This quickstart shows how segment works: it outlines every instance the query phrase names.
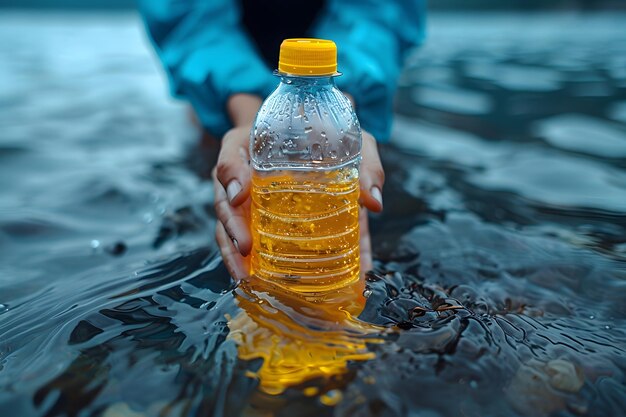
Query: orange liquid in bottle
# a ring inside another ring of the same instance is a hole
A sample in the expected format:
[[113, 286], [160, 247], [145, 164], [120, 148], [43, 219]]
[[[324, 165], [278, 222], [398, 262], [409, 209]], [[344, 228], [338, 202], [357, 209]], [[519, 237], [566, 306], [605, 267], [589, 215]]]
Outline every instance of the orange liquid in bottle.
[[253, 239], [250, 278], [241, 282], [236, 292], [238, 305], [243, 311], [230, 321], [229, 339], [236, 341], [240, 359], [263, 358], [263, 364], [256, 373], [262, 391], [272, 394], [279, 394], [289, 387], [314, 378], [323, 378], [346, 373], [348, 361], [369, 360], [375, 356], [367, 347], [367, 343], [376, 343], [381, 329], [354, 319], [362, 310], [365, 304], [363, 293], [364, 281], [360, 279], [359, 228], [359, 180], [357, 166], [352, 165], [333, 170], [306, 172], [299, 171], [255, 172], [252, 178], [251, 228]]
[[252, 178], [252, 189], [251, 228], [253, 240], [253, 250], [251, 256], [251, 275], [290, 291], [302, 293], [323, 293], [353, 285], [359, 280], [359, 186], [358, 169], [352, 165], [337, 169], [302, 172], [296, 171], [254, 172]]

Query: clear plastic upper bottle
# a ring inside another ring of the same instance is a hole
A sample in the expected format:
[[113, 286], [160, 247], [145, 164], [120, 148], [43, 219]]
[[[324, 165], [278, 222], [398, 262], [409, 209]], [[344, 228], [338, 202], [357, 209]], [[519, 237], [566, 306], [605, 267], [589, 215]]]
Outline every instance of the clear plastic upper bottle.
[[334, 83], [334, 77], [339, 75], [336, 66], [336, 47], [333, 41], [315, 39], [290, 39], [283, 41], [277, 75], [281, 76], [279, 85], [265, 101], [258, 114], [251, 133], [250, 150], [253, 168], [260, 171], [283, 169], [305, 170], [312, 169], [332, 169], [359, 161], [361, 146], [361, 132], [358, 120], [350, 102]]

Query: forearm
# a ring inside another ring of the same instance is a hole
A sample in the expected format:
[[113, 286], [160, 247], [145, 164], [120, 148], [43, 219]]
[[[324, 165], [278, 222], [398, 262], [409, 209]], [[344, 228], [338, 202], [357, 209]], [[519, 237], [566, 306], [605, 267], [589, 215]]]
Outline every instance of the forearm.
[[236, 123], [251, 122], [260, 104], [259, 98], [253, 105], [241, 104], [236, 98], [233, 105], [229, 105], [229, 99], [241, 93], [262, 98], [271, 91], [274, 79], [269, 68], [265, 65], [240, 25], [238, 2], [227, 0], [204, 1], [200, 0], [140, 0], [140, 6], [154, 45], [168, 73], [172, 92], [175, 96], [186, 99], [194, 108], [200, 122], [213, 136], [221, 137]]
[[340, 70], [345, 74], [337, 79], [337, 87], [353, 96], [359, 118], [362, 128], [369, 131], [381, 142], [388, 140], [390, 135], [393, 110], [393, 100], [399, 75], [408, 50], [420, 43], [423, 36], [423, 0], [401, 0], [381, 3], [374, 0], [329, 0], [329, 6], [325, 15], [318, 21], [313, 34], [318, 37], [332, 39], [338, 44], [338, 59], [341, 64]]

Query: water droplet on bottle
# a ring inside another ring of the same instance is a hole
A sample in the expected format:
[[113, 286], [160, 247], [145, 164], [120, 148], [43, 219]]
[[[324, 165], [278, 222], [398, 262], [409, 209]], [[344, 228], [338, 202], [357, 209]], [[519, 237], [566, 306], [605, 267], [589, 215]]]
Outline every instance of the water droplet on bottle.
[[326, 135], [325, 131], [321, 131], [320, 134], [320, 135], [322, 138], [326, 138], [327, 135]]
[[330, 151], [329, 155], [331, 159], [337, 159], [337, 152], [335, 150], [331, 150], [333, 151]]
[[323, 159], [322, 148], [320, 144], [318, 143], [314, 143], [311, 148], [311, 158], [314, 160], [320, 161]]
[[305, 127], [304, 131], [305, 133], [309, 133], [312, 132], [313, 128], [310, 126], [306, 126], [308, 127]]
[[373, 291], [371, 289], [367, 288], [363, 291], [363, 295], [365, 298], [369, 298], [372, 295]]
[[100, 246], [100, 242], [101, 241], [93, 239], [95, 240], [91, 240], [90, 245], [92, 249], [96, 249]]
[[0, 303], [0, 314], [7, 313], [5, 312], [9, 311], [9, 306], [6, 304], [4, 304]]

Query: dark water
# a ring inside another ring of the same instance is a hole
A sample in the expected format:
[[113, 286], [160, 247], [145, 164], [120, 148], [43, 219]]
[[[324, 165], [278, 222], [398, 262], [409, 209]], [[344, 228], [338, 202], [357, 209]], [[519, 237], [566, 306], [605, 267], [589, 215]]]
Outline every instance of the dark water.
[[[392, 329], [381, 334], [385, 343], [368, 345], [376, 359], [351, 363], [347, 374], [326, 380], [308, 381], [277, 396], [262, 394], [248, 372], [259, 368], [259, 361], [237, 360], [237, 347], [229, 335], [228, 318], [239, 314], [232, 283], [215, 249], [211, 183], [206, 177], [216, 150], [202, 143], [188, 121], [184, 105], [171, 102], [135, 16], [60, 16], [3, 14], [0, 19], [0, 416], [229, 416], [233, 415], [322, 416], [590, 416], [625, 415], [626, 405], [626, 54], [625, 15], [433, 16], [429, 44], [411, 58], [411, 65], [401, 80], [394, 143], [381, 149], [387, 172], [384, 214], [371, 220], [376, 269], [368, 275], [368, 301], [360, 320]], [[318, 387], [320, 395], [304, 395], [310, 386]]]

